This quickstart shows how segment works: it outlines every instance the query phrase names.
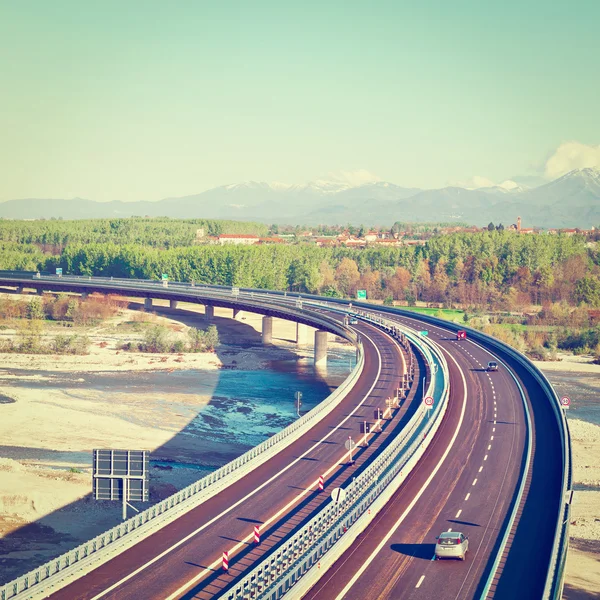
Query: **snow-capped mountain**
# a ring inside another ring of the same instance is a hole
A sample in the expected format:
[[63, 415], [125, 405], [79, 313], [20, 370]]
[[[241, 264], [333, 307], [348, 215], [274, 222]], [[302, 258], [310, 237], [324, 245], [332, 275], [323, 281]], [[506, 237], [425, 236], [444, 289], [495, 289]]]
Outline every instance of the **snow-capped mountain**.
[[251, 181], [221, 186], [195, 195], [166, 199], [156, 202], [111, 202], [99, 203], [83, 199], [66, 200], [24, 199], [0, 203], [0, 217], [17, 218], [77, 218], [124, 217], [136, 215], [165, 216], [176, 218], [215, 218], [312, 225], [350, 223], [367, 225], [390, 224], [396, 221], [461, 221], [484, 226], [490, 222], [507, 224], [515, 222], [517, 216], [521, 216], [525, 225], [544, 227], [588, 227], [600, 225], [600, 171], [592, 167], [572, 171], [554, 181], [529, 189], [509, 180], [497, 186], [475, 189], [453, 186], [430, 190], [402, 187], [389, 182], [377, 181], [355, 185], [345, 181], [321, 179], [304, 184], [271, 183]]

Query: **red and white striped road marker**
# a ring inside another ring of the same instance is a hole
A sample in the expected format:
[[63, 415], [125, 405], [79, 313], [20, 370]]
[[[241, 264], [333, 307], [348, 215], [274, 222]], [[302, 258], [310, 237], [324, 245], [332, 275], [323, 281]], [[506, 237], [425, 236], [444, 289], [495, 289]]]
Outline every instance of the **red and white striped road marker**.
[[318, 485], [319, 487], [319, 491], [323, 491], [324, 489], [324, 476], [322, 475], [320, 476], [319, 477]]
[[227, 572], [229, 568], [229, 565], [228, 552], [223, 552], [222, 563], [222, 569]]
[[257, 525], [255, 526], [254, 527], [254, 543], [256, 544], [260, 544], [260, 535], [259, 526]]

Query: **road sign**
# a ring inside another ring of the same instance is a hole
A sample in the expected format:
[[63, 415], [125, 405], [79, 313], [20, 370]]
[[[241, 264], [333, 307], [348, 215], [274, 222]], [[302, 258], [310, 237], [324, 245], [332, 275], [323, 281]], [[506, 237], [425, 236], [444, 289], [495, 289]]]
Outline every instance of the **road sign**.
[[357, 299], [362, 300], [360, 299], [365, 300], [367, 299], [367, 294], [366, 290], [357, 290]]
[[458, 330], [456, 336], [457, 334], [457, 339], [466, 339], [467, 337], [467, 332], [463, 330]]
[[229, 563], [228, 552], [223, 552], [222, 563], [222, 570], [224, 571], [228, 571], [229, 567]]
[[324, 476], [320, 474], [318, 482], [319, 491], [323, 491], [324, 489]]
[[123, 504], [123, 519], [126, 519], [126, 508], [129, 501], [147, 502], [149, 498], [148, 467], [149, 457], [147, 450], [110, 450], [94, 449], [93, 454], [93, 492], [95, 500], [121, 500]]
[[346, 450], [350, 451], [354, 449], [356, 447], [356, 443], [349, 437], [347, 441], [346, 439], [345, 446]]
[[428, 409], [433, 407], [434, 401], [433, 397], [429, 396], [424, 398], [424, 403]]
[[383, 418], [383, 412], [381, 408], [378, 408], [374, 410], [374, 418], [377, 420], [379, 420]]
[[63, 271], [63, 269], [61, 268], [56, 268], [56, 274], [58, 277], [62, 277]]
[[571, 401], [570, 398], [565, 396], [560, 399], [560, 403], [563, 409], [569, 409]]
[[168, 274], [163, 273], [161, 277], [162, 281], [168, 281], [169, 277], [168, 278]]
[[371, 433], [372, 425], [370, 422], [364, 421], [361, 424], [361, 433], [366, 434], [367, 434]]
[[340, 503], [344, 501], [346, 497], [346, 492], [344, 489], [340, 488], [334, 488], [331, 493], [331, 497], [334, 503]]
[[254, 541], [255, 545], [261, 544], [260, 543], [260, 530], [258, 525], [255, 525], [254, 528]]
[[426, 330], [421, 330], [423, 331], [419, 331], [419, 334], [424, 337], [428, 336], [428, 331]]

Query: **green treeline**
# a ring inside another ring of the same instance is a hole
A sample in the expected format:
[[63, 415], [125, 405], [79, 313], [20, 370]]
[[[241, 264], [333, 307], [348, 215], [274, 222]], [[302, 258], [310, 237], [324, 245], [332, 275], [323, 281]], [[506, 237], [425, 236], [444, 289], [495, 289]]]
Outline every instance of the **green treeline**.
[[316, 293], [335, 296], [353, 296], [357, 289], [366, 289], [370, 299], [435, 302], [512, 310], [532, 304], [555, 302], [600, 306], [600, 275], [598, 252], [587, 247], [584, 237], [559, 235], [520, 235], [504, 231], [435, 235], [422, 246], [355, 249], [340, 247], [319, 247], [313, 244], [289, 244], [245, 246], [194, 245], [172, 247], [111, 241], [103, 243], [70, 243], [57, 255], [42, 252], [37, 245], [0, 242], [0, 269], [53, 271], [61, 266], [66, 274], [158, 279], [166, 272], [171, 280]]
[[125, 218], [123, 219], [99, 219], [75, 221], [50, 220], [22, 221], [0, 220], [0, 242], [13, 242], [21, 244], [36, 244], [51, 252], [60, 250], [70, 244], [112, 243], [119, 244], [138, 244], [164, 248], [190, 246], [196, 241], [196, 231], [203, 229], [205, 235], [216, 236], [224, 234], [249, 233], [266, 237], [268, 230], [267, 226], [257, 223], [219, 220], [194, 219], [186, 220], [178, 220], [166, 218]]

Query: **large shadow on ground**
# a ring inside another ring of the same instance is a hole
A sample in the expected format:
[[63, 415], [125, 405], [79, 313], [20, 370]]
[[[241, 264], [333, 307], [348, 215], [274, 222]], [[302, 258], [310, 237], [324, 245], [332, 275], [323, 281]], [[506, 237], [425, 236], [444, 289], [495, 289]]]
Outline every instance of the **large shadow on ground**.
[[[260, 433], [249, 432], [233, 440], [211, 434], [229, 418], [252, 419], [243, 402], [236, 402], [236, 394], [246, 397], [252, 394], [252, 385], [261, 385], [278, 374], [273, 371], [259, 371], [249, 374], [245, 385], [236, 384], [233, 369], [218, 370], [209, 403], [201, 407], [184, 428], [151, 454], [151, 458], [164, 462], [152, 468], [171, 469], [169, 461], [218, 466], [226, 463], [297, 419], [293, 407], [293, 392], [305, 386], [319, 401], [330, 395], [330, 387], [315, 368], [306, 366], [298, 377], [292, 377], [295, 389], [281, 390], [289, 405], [284, 411], [260, 412], [253, 416]], [[121, 522], [120, 502], [104, 502], [100, 518], [94, 521], [98, 514], [98, 504], [89, 493], [79, 500], [20, 528], [0, 539], [0, 584], [7, 582], [58, 556]], [[261, 334], [242, 321], [215, 316], [212, 322], [217, 326], [222, 344], [216, 350], [217, 357], [225, 363], [231, 363], [231, 353], [241, 346], [250, 353], [263, 349]], [[34, 460], [41, 455], [65, 466], [63, 471], [71, 465], [87, 461], [91, 468], [92, 459], [91, 452], [67, 452], [0, 445], [0, 456], [18, 459], [28, 458]], [[209, 325], [202, 314], [190, 310], [154, 307], [151, 311], [203, 330]], [[64, 516], [66, 511], [76, 519], [81, 519], [83, 540], [56, 531], [53, 525]], [[151, 503], [136, 503], [136, 508], [143, 510], [177, 490], [174, 486], [163, 486], [151, 493]], [[277, 349], [277, 361], [283, 364], [289, 363], [291, 373], [299, 356], [290, 349], [281, 348]], [[84, 389], [107, 389], [106, 379], [90, 374], [80, 386]], [[145, 377], [145, 373], [123, 374], [133, 389]], [[197, 371], [189, 371], [184, 375], [190, 379], [190, 393], [197, 393], [193, 386]], [[200, 468], [188, 483], [205, 475], [210, 468], [203, 472]], [[181, 375], [165, 373], [166, 383], [171, 375], [175, 379]], [[89, 523], [86, 516], [94, 508], [94, 514]], [[129, 308], [140, 308], [140, 304], [133, 302]], [[303, 408], [308, 411], [313, 406], [308, 403]], [[64, 381], [56, 387], [65, 388]], [[48, 386], [47, 381], [39, 387]]]

